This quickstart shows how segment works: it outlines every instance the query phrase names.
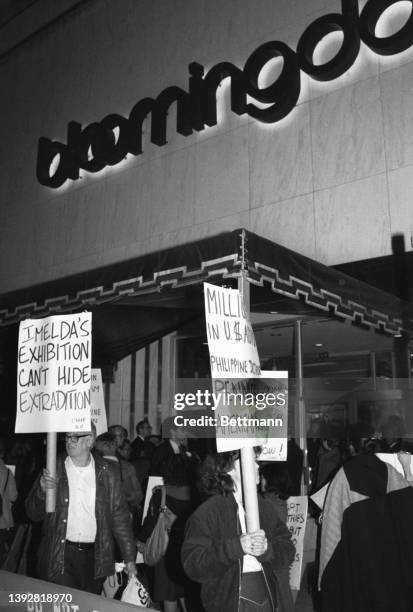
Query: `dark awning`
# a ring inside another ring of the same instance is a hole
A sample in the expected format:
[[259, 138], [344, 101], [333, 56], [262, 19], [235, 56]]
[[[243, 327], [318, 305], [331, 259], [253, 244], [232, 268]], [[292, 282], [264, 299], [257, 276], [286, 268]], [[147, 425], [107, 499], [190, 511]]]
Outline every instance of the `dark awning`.
[[307, 312], [320, 311], [395, 336], [404, 330], [413, 334], [413, 313], [410, 305], [387, 293], [245, 230], [238, 229], [184, 245], [171, 248], [123, 262], [12, 292], [0, 296], [0, 330], [4, 351], [17, 337], [17, 322], [28, 317], [35, 318], [90, 309], [93, 314], [93, 365], [113, 363], [195, 318], [203, 315], [202, 281], [233, 286], [243, 269], [252, 285], [251, 306], [252, 311]]

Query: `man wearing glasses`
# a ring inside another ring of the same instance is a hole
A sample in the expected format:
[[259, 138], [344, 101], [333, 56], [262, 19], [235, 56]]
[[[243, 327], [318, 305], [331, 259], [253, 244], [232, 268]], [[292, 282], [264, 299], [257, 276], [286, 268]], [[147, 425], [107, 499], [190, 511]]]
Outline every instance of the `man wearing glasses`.
[[[56, 478], [52, 478], [45, 468], [28, 497], [26, 503], [27, 515], [34, 521], [44, 520], [38, 557], [39, 577], [48, 581], [100, 595], [105, 578], [114, 573], [114, 538], [119, 546], [129, 577], [136, 575], [135, 555], [136, 551], [126, 502], [121, 487], [119, 475], [114, 467], [102, 458], [91, 453], [95, 438], [94, 425], [89, 433], [66, 433], [65, 438], [67, 457], [58, 459]], [[56, 512], [45, 514], [45, 497], [46, 489], [56, 488]]]

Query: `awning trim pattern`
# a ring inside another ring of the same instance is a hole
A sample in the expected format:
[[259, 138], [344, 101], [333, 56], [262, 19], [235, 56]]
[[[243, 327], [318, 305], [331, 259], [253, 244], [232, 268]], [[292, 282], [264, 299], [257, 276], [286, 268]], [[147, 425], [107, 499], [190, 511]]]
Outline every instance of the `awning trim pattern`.
[[216, 277], [231, 278], [239, 276], [242, 265], [239, 253], [233, 253], [223, 257], [202, 261], [200, 267], [194, 270], [185, 266], [152, 272], [152, 278], [144, 280], [143, 275], [132, 278], [114, 282], [111, 287], [105, 289], [103, 285], [79, 291], [74, 295], [66, 294], [36, 302], [32, 302], [9, 309], [0, 310], [0, 326], [12, 325], [28, 317], [38, 318], [45, 317], [51, 314], [61, 314], [110, 302], [114, 302], [122, 296], [137, 296], [152, 293], [160, 292], [165, 289], [174, 289], [185, 286], [198, 284], [202, 281]]
[[[39, 317], [102, 306], [118, 305], [127, 297], [136, 298], [136, 307], [151, 303], [156, 305], [157, 300], [143, 300], [139, 303], [139, 297], [161, 294], [163, 305], [172, 303], [177, 295], [171, 291], [198, 285], [207, 280], [214, 282], [237, 278], [244, 272], [247, 278], [254, 286], [267, 288], [269, 295], [274, 294], [302, 302], [308, 306], [370, 328], [397, 336], [404, 330], [413, 335], [413, 310], [410, 305], [389, 294], [244, 229], [236, 229], [190, 243], [174, 247], [94, 270], [1, 296], [3, 307], [0, 311], [0, 328], [12, 325], [27, 317]], [[188, 309], [188, 304], [183, 297], [178, 308]], [[202, 300], [197, 297], [198, 305], [190, 307], [202, 311]], [[258, 309], [260, 300], [256, 297], [256, 302], [252, 302], [252, 306]]]
[[279, 270], [255, 261], [254, 263], [249, 265], [248, 278], [254, 285], [263, 287], [266, 282], [273, 292], [295, 300], [303, 298], [306, 304], [326, 312], [332, 312], [339, 317], [350, 320], [356, 323], [369, 326], [379, 331], [383, 331], [395, 335], [401, 334], [403, 329], [402, 320], [398, 318], [391, 318], [385, 314], [376, 310], [369, 311], [366, 307], [352, 300], [345, 300], [341, 296], [324, 289], [316, 290], [312, 284], [290, 275], [286, 278], [281, 278]]

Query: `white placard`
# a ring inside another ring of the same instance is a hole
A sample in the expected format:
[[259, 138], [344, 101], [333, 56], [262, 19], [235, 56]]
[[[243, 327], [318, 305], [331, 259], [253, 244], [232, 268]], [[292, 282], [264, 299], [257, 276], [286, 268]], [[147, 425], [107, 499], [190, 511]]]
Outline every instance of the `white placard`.
[[262, 444], [261, 443], [262, 448], [261, 452], [257, 458], [258, 461], [287, 461], [287, 446], [288, 442], [287, 438], [270, 438]]
[[28, 319], [20, 323], [18, 354], [17, 411], [15, 433], [24, 433], [88, 431], [90, 427], [91, 389], [91, 313], [52, 316], [42, 319]]
[[243, 298], [239, 290], [223, 288], [204, 282], [204, 291], [206, 326], [211, 368], [211, 375], [213, 379], [241, 378], [248, 378], [261, 375], [260, 363], [253, 330], [243, 302]]
[[91, 392], [91, 418], [96, 428], [96, 434], [97, 436], [108, 431], [104, 397], [104, 392], [102, 380], [101, 369], [92, 369]]
[[282, 394], [283, 398], [276, 406], [271, 407], [269, 412], [276, 418], [281, 418], [283, 423], [277, 432], [277, 437], [270, 437], [263, 442], [261, 452], [257, 459], [261, 461], [287, 461], [288, 429], [288, 371], [266, 371], [262, 370], [261, 375], [268, 401], [270, 394], [275, 395]]
[[291, 533], [292, 541], [296, 549], [294, 560], [290, 568], [290, 585], [291, 589], [296, 590], [300, 589], [304, 544], [304, 538], [307, 520], [308, 500], [307, 496], [293, 496], [288, 498], [287, 503], [287, 527]]
[[[247, 379], [259, 376], [261, 372], [259, 358], [252, 326], [245, 308], [241, 291], [216, 286], [204, 282], [204, 295], [206, 327], [210, 359], [213, 392], [218, 395], [224, 390], [236, 393], [232, 381], [236, 379]], [[260, 444], [251, 436], [238, 438], [237, 427], [227, 426], [220, 427], [222, 422], [234, 416], [247, 418], [251, 416], [251, 407], [245, 405], [225, 404], [221, 400], [217, 405], [215, 415], [217, 419], [217, 451], [221, 452], [254, 446]]]

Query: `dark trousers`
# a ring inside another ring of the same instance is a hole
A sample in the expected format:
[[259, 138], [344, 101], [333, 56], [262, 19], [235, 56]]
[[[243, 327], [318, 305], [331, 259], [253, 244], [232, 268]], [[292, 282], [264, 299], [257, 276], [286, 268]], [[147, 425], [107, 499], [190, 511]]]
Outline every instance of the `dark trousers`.
[[0, 568], [5, 560], [8, 552], [11, 535], [11, 530], [7, 529], [0, 529]]
[[66, 542], [64, 560], [64, 572], [59, 579], [59, 584], [73, 588], [96, 594], [101, 594], [103, 584], [105, 577], [94, 579], [94, 546], [87, 548], [81, 548]]

